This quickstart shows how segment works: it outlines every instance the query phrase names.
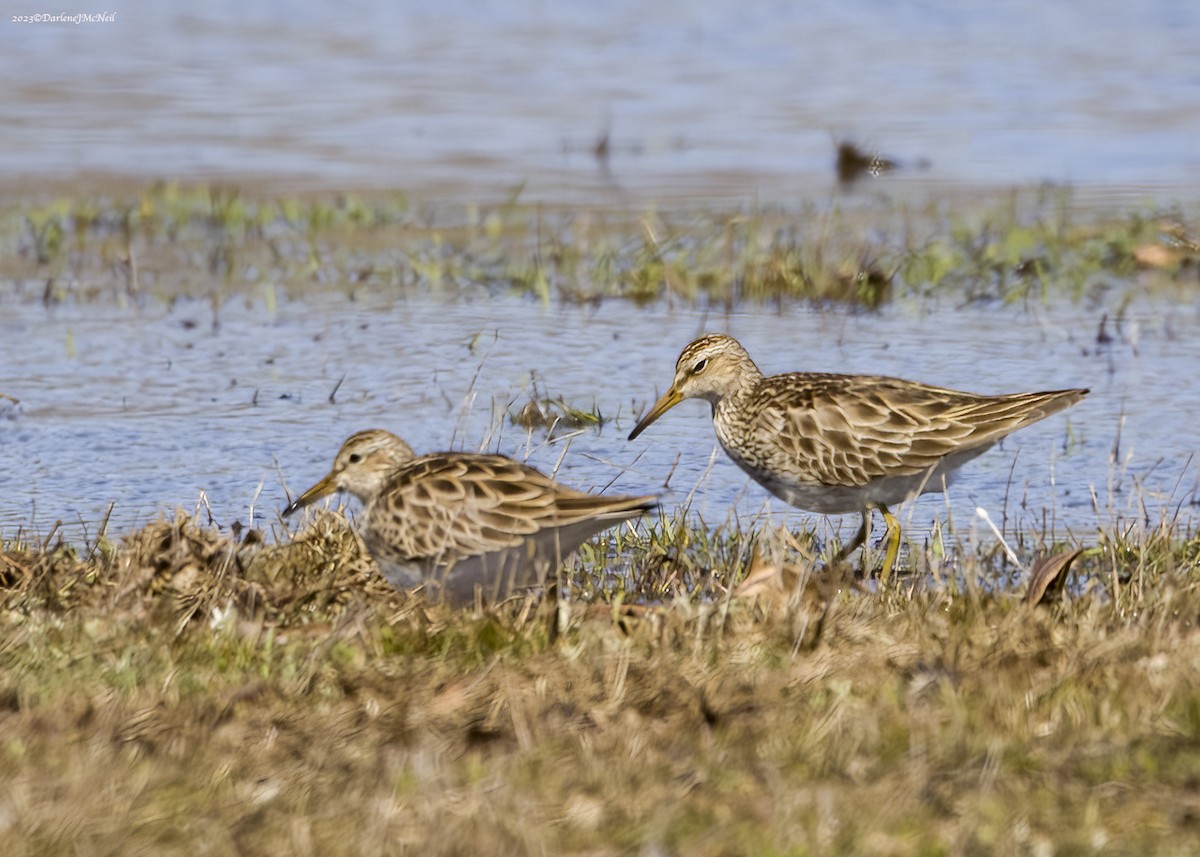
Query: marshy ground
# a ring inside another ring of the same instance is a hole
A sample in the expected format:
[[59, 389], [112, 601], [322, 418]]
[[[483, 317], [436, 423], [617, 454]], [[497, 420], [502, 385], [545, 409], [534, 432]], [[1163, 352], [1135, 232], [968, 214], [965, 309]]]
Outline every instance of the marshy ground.
[[[1054, 533], [1031, 534], [1018, 566], [992, 541], [970, 550], [953, 537], [908, 546], [901, 573], [883, 587], [830, 573], [806, 533], [725, 525], [707, 528], [671, 508], [635, 529], [614, 530], [582, 550], [564, 571], [563, 600], [533, 597], [457, 612], [393, 590], [379, 578], [343, 515], [318, 511], [301, 531], [223, 528], [189, 514], [83, 541], [5, 530], [0, 564], [0, 849], [4, 854], [418, 853], [733, 854], [1196, 854], [1200, 844], [1200, 537], [1183, 517], [1098, 527], [1056, 588], [1037, 604], [1022, 603], [1036, 544], [1049, 556], [1074, 550]], [[1111, 290], [1195, 294], [1195, 225], [1174, 211], [1080, 216], [1053, 192], [979, 211], [853, 210], [795, 219], [782, 212], [638, 216], [530, 212], [516, 205], [435, 216], [402, 199], [250, 199], [236, 192], [162, 186], [131, 195], [4, 201], [3, 299], [56, 302], [211, 300], [215, 320], [231, 299], [285, 290], [521, 290], [546, 301], [848, 301], [867, 310], [900, 295], [1008, 302], [1062, 295], [1081, 301]], [[537, 392], [511, 419], [544, 429], [568, 417], [586, 422], [594, 408]]]
[[[1068, 575], [1067, 595], [1029, 607], [999, 553], [936, 564], [936, 573], [901, 577], [878, 591], [828, 583], [802, 552], [765, 533], [759, 539], [798, 573], [798, 586], [730, 596], [747, 565], [714, 560], [751, 554], [744, 536], [720, 545], [659, 520], [643, 535], [616, 534], [569, 567], [569, 604], [529, 598], [477, 611], [453, 611], [392, 590], [377, 577], [343, 517], [323, 512], [295, 541], [275, 546], [254, 535], [237, 540], [181, 516], [77, 553], [63, 546], [8, 545], [0, 558], [2, 639], [0, 840], [6, 854], [197, 853], [521, 853], [1190, 854], [1200, 847], [1200, 539], [1166, 531], [1143, 544], [1108, 543]], [[606, 573], [628, 581], [615, 599]]]

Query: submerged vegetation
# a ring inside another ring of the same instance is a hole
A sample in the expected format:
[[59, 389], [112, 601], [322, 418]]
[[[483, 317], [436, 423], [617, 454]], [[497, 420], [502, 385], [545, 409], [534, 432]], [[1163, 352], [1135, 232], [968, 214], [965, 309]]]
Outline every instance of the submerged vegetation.
[[511, 423], [529, 431], [537, 430], [554, 439], [566, 433], [586, 429], [599, 430], [607, 421], [594, 402], [590, 408], [586, 409], [570, 404], [563, 398], [546, 395], [541, 389], [537, 376], [531, 378], [529, 397], [523, 404], [511, 403], [507, 416]]
[[1200, 279], [1197, 225], [1178, 211], [1139, 211], [1103, 220], [1077, 210], [1067, 189], [1047, 188], [965, 203], [948, 211], [943, 204], [845, 200], [822, 207], [723, 212], [648, 211], [637, 216], [596, 210], [556, 210], [520, 204], [519, 197], [505, 204], [440, 211], [413, 203], [401, 194], [262, 197], [230, 188], [160, 184], [138, 193], [90, 198], [0, 199], [0, 283], [4, 289], [44, 301], [208, 297], [216, 303], [237, 293], [273, 300], [276, 290], [326, 289], [468, 293], [475, 289], [511, 290], [545, 300], [585, 302], [609, 298], [725, 302], [801, 299], [874, 306], [902, 297], [948, 294], [956, 299], [1013, 301], [1052, 293], [1079, 299], [1107, 292], [1141, 270], [1153, 286], [1195, 286]]
[[568, 601], [533, 596], [457, 613], [384, 584], [341, 515], [321, 512], [293, 540], [276, 543], [254, 530], [235, 540], [183, 516], [77, 551], [65, 545], [8, 543], [0, 555], [0, 773], [0, 846], [6, 854], [155, 853], [334, 853], [983, 854], [1067, 853], [1192, 854], [1200, 847], [1200, 537], [1167, 531], [1133, 544], [1113, 535], [1069, 570], [1064, 594], [1034, 607], [1009, 582], [1002, 554], [910, 557], [911, 573], [877, 589], [832, 578], [787, 534], [698, 532], [673, 517], [609, 534], [568, 567]]

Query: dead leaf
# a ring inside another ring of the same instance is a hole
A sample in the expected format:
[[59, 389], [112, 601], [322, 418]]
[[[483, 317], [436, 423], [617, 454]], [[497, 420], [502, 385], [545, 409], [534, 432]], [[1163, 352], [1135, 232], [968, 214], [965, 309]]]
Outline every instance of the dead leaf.
[[1157, 243], [1150, 243], [1136, 247], [1133, 254], [1136, 261], [1141, 266], [1151, 268], [1168, 268], [1173, 267], [1183, 258], [1183, 254], [1177, 250]]
[[[781, 606], [786, 605], [791, 596], [796, 593], [800, 585], [801, 571], [794, 566], [783, 564], [777, 565], [764, 561], [757, 546], [753, 550], [746, 576], [733, 592], [734, 597], [758, 599]], [[810, 574], [805, 580], [801, 597], [802, 605], [811, 610], [822, 610], [828, 601], [828, 594], [816, 576]]]
[[1075, 550], [1053, 555], [1042, 556], [1035, 561], [1031, 570], [1027, 591], [1023, 599], [1023, 604], [1034, 605], [1041, 603], [1051, 585], [1060, 580], [1068, 568], [1083, 552], [1084, 548], [1076, 548]]

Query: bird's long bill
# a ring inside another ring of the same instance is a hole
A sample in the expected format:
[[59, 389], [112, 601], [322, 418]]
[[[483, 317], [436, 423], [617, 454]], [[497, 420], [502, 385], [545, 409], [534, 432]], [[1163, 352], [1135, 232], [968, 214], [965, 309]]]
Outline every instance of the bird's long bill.
[[628, 436], [628, 440], [634, 439], [668, 410], [684, 399], [681, 394], [673, 387], [657, 401], [653, 407], [634, 428]]
[[323, 478], [298, 497], [283, 510], [282, 515], [286, 517], [337, 490], [333, 472]]

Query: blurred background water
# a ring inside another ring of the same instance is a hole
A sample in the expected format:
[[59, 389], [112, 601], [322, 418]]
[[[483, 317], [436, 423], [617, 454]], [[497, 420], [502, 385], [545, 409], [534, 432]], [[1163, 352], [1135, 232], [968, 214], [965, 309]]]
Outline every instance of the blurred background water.
[[[80, 174], [276, 182], [293, 188], [395, 187], [435, 197], [482, 201], [520, 187], [527, 199], [606, 203], [669, 198], [791, 199], [831, 186], [835, 140], [849, 139], [910, 165], [890, 185], [1069, 183], [1105, 194], [1168, 197], [1200, 187], [1200, 4], [1174, 1], [1066, 3], [1007, 0], [978, 5], [941, 0], [902, 4], [871, 0], [743, 3], [736, 0], [662, 0], [658, 3], [515, 0], [328, 4], [307, 2], [173, 4], [118, 0], [101, 8], [51, 9], [33, 0], [15, 0], [0, 23], [0, 173], [30, 185]], [[12, 23], [11, 16], [58, 11], [112, 12], [109, 23]], [[607, 158], [597, 158], [594, 149], [607, 134]]]

